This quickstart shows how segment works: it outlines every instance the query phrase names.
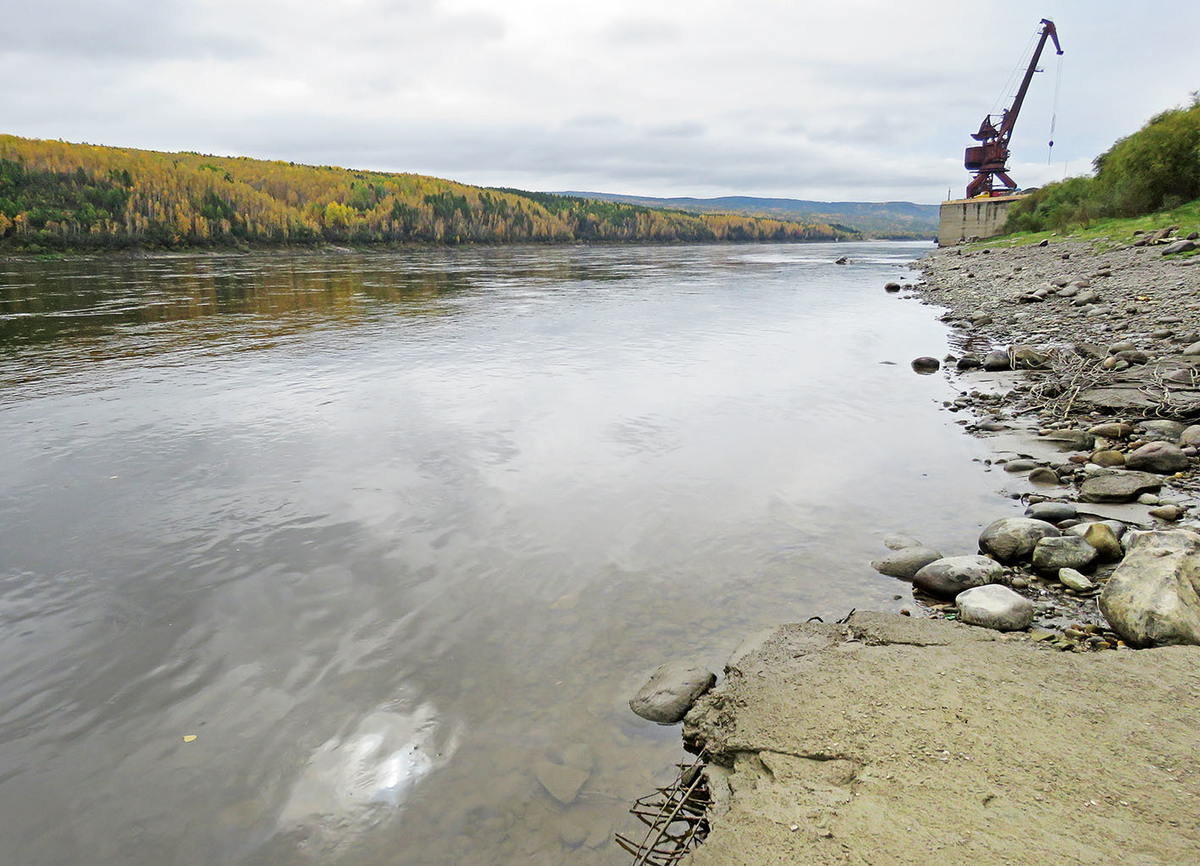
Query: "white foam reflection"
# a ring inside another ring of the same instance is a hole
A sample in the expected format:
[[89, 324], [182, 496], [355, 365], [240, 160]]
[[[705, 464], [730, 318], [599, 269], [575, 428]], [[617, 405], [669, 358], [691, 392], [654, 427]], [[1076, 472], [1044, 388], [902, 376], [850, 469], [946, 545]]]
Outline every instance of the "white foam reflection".
[[458, 745], [461, 733], [457, 725], [445, 725], [433, 704], [424, 703], [411, 712], [381, 709], [366, 715], [351, 733], [331, 738], [316, 749], [296, 782], [279, 818], [280, 829], [284, 830], [329, 817], [341, 820], [350, 819], [381, 806], [394, 807], [401, 806], [420, 781], [450, 760]]

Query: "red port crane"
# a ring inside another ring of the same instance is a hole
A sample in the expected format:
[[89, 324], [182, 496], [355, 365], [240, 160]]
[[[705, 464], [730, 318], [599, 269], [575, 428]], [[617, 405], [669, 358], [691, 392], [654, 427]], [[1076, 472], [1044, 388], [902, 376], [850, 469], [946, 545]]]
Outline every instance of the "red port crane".
[[[1012, 131], [1047, 39], [1052, 39], [1058, 55], [1063, 55], [1054, 23], [1048, 19], [1041, 19], [1040, 37], [1018, 91], [1011, 105], [1000, 115], [986, 115], [978, 131], [970, 136], [981, 144], [966, 148], [964, 166], [975, 175], [966, 190], [966, 197], [1009, 195], [1016, 190], [1017, 184], [1007, 175], [1008, 146]], [[999, 179], [1004, 188], [995, 188], [994, 179]]]

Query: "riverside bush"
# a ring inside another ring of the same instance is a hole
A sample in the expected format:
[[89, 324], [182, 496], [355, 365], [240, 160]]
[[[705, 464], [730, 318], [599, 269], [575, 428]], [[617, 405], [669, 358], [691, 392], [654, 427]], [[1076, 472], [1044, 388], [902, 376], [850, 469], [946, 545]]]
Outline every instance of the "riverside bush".
[[1157, 115], [1138, 131], [1118, 141], [1094, 160], [1095, 176], [1074, 178], [1046, 185], [1012, 207], [1004, 228], [1005, 233], [1063, 230], [1072, 225], [1088, 225], [1095, 219], [1114, 217], [1132, 217], [1174, 208], [1200, 198], [1200, 92], [1196, 92], [1190, 106], [1168, 110]]

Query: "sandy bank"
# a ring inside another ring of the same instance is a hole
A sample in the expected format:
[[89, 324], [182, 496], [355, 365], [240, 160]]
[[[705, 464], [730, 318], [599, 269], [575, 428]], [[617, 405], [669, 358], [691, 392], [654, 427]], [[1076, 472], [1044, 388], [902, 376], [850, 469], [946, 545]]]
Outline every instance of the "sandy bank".
[[1054, 653], [1026, 639], [948, 622], [878, 614], [855, 614], [846, 625], [788, 625], [730, 663], [722, 683], [694, 707], [685, 722], [685, 738], [710, 750], [714, 830], [688, 862], [695, 866], [783, 864], [1140, 863], [1196, 863], [1200, 834], [1195, 805], [1200, 801], [1200, 728], [1194, 721], [1200, 701], [1200, 646], [1085, 654]]

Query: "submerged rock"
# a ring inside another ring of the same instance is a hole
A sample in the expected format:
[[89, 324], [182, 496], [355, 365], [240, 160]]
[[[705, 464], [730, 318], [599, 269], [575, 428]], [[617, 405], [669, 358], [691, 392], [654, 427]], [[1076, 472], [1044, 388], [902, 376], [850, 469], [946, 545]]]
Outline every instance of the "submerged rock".
[[668, 662], [656, 669], [648, 681], [629, 703], [631, 710], [642, 718], [661, 724], [674, 724], [682, 720], [696, 700], [716, 683], [716, 676], [708, 670], [682, 662]]
[[1200, 644], [1200, 536], [1190, 531], [1177, 529], [1132, 533], [1125, 558], [1106, 584], [1100, 596], [1100, 608], [1111, 627], [1131, 646], [1144, 647], [1177, 644]]
[[535, 762], [534, 770], [537, 780], [552, 797], [563, 805], [570, 805], [577, 799], [579, 792], [590, 777], [590, 771], [577, 767], [561, 765], [545, 760]]
[[966, 590], [958, 595], [955, 600], [959, 620], [967, 624], [1003, 631], [1022, 630], [1031, 624], [1034, 614], [1033, 603], [1008, 587], [992, 584]]
[[889, 549], [895, 551], [916, 547], [923, 547], [922, 542], [914, 537], [900, 533], [891, 533], [883, 537], [883, 544]]

